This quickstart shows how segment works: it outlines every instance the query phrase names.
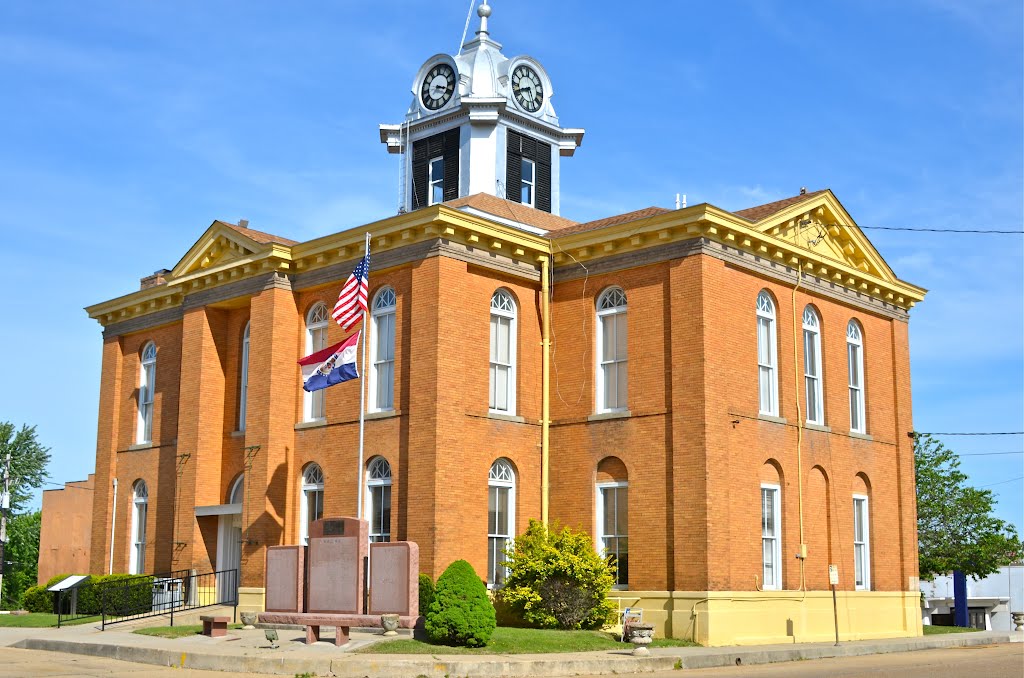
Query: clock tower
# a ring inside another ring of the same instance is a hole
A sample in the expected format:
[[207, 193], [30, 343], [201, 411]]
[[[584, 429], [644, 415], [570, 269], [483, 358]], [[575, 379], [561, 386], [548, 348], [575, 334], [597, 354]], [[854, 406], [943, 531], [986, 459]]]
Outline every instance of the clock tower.
[[380, 137], [389, 152], [403, 156], [403, 187], [399, 206], [406, 211], [478, 193], [490, 194], [559, 215], [559, 158], [572, 156], [582, 141], [584, 129], [561, 127], [551, 102], [553, 91], [551, 81], [542, 65], [530, 56], [505, 57], [501, 45], [489, 36], [488, 21], [492, 9], [484, 0], [476, 9], [481, 22], [475, 38], [465, 43], [457, 55], [438, 54], [425, 61], [412, 84], [413, 99], [402, 123], [380, 125]]

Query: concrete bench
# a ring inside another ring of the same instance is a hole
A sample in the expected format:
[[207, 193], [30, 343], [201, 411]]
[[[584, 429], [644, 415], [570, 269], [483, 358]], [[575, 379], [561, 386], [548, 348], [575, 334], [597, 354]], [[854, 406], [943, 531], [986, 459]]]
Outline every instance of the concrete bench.
[[200, 616], [203, 628], [202, 635], [213, 637], [222, 637], [227, 635], [227, 627], [230, 617], [226, 616]]
[[[266, 612], [258, 614], [260, 623], [300, 625], [306, 628], [306, 643], [311, 644], [320, 640], [320, 626], [335, 626], [335, 645], [340, 646], [346, 644], [349, 640], [349, 628], [354, 627], [372, 627], [381, 625], [381, 615], [375, 615], [273, 612]], [[399, 616], [399, 628], [414, 628], [419, 617], [407, 616]]]

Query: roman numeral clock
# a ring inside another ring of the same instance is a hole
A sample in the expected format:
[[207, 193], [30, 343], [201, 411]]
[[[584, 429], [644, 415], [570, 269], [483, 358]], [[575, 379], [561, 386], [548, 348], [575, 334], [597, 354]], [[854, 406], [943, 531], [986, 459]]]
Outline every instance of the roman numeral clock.
[[539, 110], [544, 100], [544, 90], [542, 82], [539, 76], [529, 65], [520, 64], [515, 67], [511, 78], [512, 88], [515, 100], [523, 110], [533, 113]]
[[447, 63], [438, 63], [428, 71], [422, 82], [420, 96], [423, 106], [432, 111], [440, 109], [451, 99], [457, 79], [452, 67]]

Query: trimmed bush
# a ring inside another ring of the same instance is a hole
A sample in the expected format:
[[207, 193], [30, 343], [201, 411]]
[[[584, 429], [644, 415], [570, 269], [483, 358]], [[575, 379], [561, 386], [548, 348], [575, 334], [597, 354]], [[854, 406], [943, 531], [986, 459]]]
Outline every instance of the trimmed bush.
[[419, 586], [419, 614], [425, 616], [429, 610], [430, 606], [434, 599], [435, 595], [435, 587], [433, 582], [429, 575], [421, 573], [418, 578]]
[[452, 563], [438, 579], [433, 600], [426, 615], [425, 630], [431, 641], [439, 644], [479, 647], [485, 646], [496, 626], [495, 610], [488, 597], [485, 585], [467, 561], [461, 560]]
[[614, 582], [612, 566], [595, 552], [592, 538], [584, 532], [575, 532], [568, 528], [550, 531], [539, 521], [531, 520], [528, 530], [518, 537], [506, 551], [508, 574], [499, 595], [526, 623], [543, 628], [586, 629], [600, 628], [614, 619], [615, 607], [606, 599]]
[[26, 611], [37, 613], [53, 613], [53, 594], [47, 591], [44, 586], [31, 586], [23, 592], [21, 605]]

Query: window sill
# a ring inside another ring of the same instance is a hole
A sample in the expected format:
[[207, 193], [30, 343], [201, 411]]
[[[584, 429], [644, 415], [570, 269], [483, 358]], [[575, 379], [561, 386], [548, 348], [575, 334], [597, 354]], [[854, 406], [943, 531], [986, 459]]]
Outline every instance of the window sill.
[[828, 433], [831, 433], [831, 428], [825, 425], [807, 422], [804, 426], [805, 429], [810, 430]]
[[632, 415], [631, 410], [625, 409], [623, 410], [619, 410], [597, 413], [587, 416], [587, 422], [626, 418], [630, 418]]
[[788, 424], [786, 419], [778, 416], [761, 413], [759, 413], [757, 417], [758, 420], [763, 421], [784, 425]]
[[873, 441], [873, 437], [868, 434], [860, 432], [851, 431], [849, 434], [851, 438], [859, 439], [867, 441]]
[[148, 449], [155, 447], [154, 443], [151, 441], [148, 442], [138, 443], [130, 445], [127, 449], [129, 451], [134, 451]]
[[233, 438], [244, 438], [246, 433], [244, 430], [237, 430], [232, 432], [231, 431], [230, 436]]
[[526, 423], [525, 417], [490, 411], [487, 414], [487, 418], [491, 419], [521, 423]]
[[390, 409], [381, 411], [367, 412], [364, 417], [364, 420], [371, 420], [386, 419], [401, 416], [402, 412], [400, 410]]
[[327, 420], [324, 418], [318, 419], [296, 423], [294, 427], [295, 430], [300, 430], [321, 427], [327, 425]]

